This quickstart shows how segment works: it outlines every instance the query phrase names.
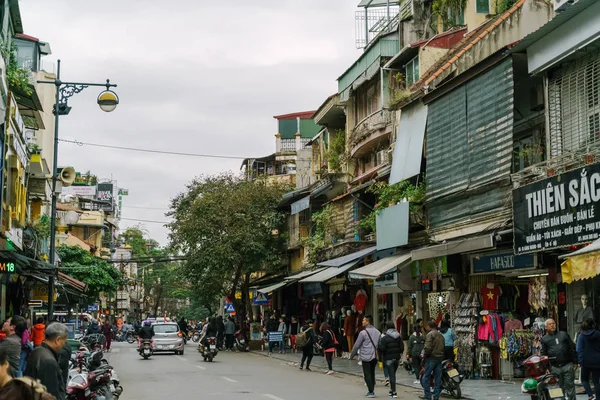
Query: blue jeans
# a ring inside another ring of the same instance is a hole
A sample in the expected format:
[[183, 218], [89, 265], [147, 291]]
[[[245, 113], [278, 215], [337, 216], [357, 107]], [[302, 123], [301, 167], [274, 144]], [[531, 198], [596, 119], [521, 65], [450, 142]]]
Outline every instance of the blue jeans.
[[21, 377], [25, 375], [24, 374], [26, 366], [28, 356], [28, 352], [22, 350], [20, 356], [19, 368], [17, 372], [17, 377]]
[[427, 399], [431, 399], [432, 397], [430, 386], [430, 377], [433, 372], [434, 378], [434, 388], [433, 399], [436, 400], [440, 399], [441, 390], [442, 368], [442, 360], [432, 359], [427, 359], [425, 367], [424, 374], [421, 380], [421, 384], [424, 390], [424, 397]]

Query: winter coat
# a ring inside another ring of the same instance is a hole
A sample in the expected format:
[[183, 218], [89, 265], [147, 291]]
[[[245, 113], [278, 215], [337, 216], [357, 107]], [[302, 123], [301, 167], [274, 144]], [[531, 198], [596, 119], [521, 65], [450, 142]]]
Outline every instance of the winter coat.
[[567, 333], [563, 331], [556, 331], [552, 334], [546, 334], [541, 341], [542, 343], [541, 354], [549, 357], [552, 365], [557, 366], [561, 366], [573, 362], [577, 360], [576, 346]]
[[446, 347], [450, 347], [454, 346], [454, 343], [456, 339], [456, 336], [452, 328], [442, 328], [438, 331], [443, 335], [445, 341], [445, 345]]
[[580, 333], [577, 339], [577, 344], [576, 348], [578, 357], [578, 363], [583, 367], [593, 369], [600, 369], [600, 331], [593, 329], [586, 331]]
[[41, 323], [36, 323], [32, 328], [32, 340], [35, 346], [37, 346], [41, 345], [41, 344], [45, 338], [45, 324]]
[[58, 354], [54, 350], [44, 343], [34, 350], [28, 359], [25, 372], [25, 376], [38, 380], [44, 385], [49, 393], [56, 397], [57, 400], [64, 400], [66, 395], [64, 380], [58, 362]]
[[327, 352], [327, 350], [335, 349], [335, 342], [334, 335], [333, 331], [329, 330], [323, 332], [321, 344], [322, 349]]
[[278, 327], [277, 331], [280, 332], [285, 335], [287, 331], [287, 326], [285, 322], [281, 322]]
[[307, 324], [306, 324], [301, 327], [301, 332], [306, 332], [306, 340], [307, 338], [306, 344], [302, 347], [312, 349], [312, 347], [315, 343], [316, 342], [315, 337], [316, 336], [313, 327]]
[[417, 336], [414, 332], [410, 337], [408, 341], [408, 355], [412, 358], [416, 358], [420, 357], [420, 355], [424, 348], [425, 340], [425, 336], [421, 335]]
[[9, 373], [13, 378], [17, 377], [17, 373], [19, 366], [21, 350], [21, 339], [18, 335], [14, 334], [6, 337], [0, 343], [0, 350], [6, 353], [8, 357], [9, 367]]
[[67, 342], [63, 347], [58, 353], [58, 363], [61, 370], [61, 374], [62, 374], [65, 386], [66, 388], [68, 376], [69, 370], [69, 362], [71, 358], [72, 352], [71, 346]]
[[360, 360], [369, 362], [376, 359], [376, 347], [378, 342], [381, 335], [380, 331], [371, 325], [369, 325], [360, 332], [355, 343], [351, 353], [350, 358], [351, 359], [356, 356], [356, 355], [360, 349]]
[[404, 343], [399, 332], [394, 329], [388, 329], [385, 334], [381, 338], [378, 346], [382, 353], [383, 361], [394, 360], [399, 360], [402, 356], [404, 352]]
[[225, 326], [224, 333], [228, 335], [233, 335], [235, 332], [235, 324], [233, 321], [229, 320], [224, 324]]
[[101, 334], [102, 332], [102, 331], [97, 322], [95, 321], [88, 327], [87, 332], [88, 335], [93, 334]]
[[424, 359], [435, 359], [442, 360], [444, 356], [444, 350], [445, 344], [443, 335], [438, 331], [436, 329], [432, 329], [425, 337], [424, 354]]
[[266, 326], [267, 332], [276, 332], [278, 329], [278, 324], [277, 320], [271, 318], [267, 321]]

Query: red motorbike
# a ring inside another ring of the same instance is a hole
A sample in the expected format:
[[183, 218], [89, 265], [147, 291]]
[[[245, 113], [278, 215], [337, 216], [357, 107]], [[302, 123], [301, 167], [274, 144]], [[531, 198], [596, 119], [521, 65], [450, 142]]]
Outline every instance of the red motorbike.
[[237, 350], [241, 352], [246, 352], [250, 350], [250, 348], [246, 339], [242, 334], [241, 330], [238, 330], [235, 334], [235, 342]]

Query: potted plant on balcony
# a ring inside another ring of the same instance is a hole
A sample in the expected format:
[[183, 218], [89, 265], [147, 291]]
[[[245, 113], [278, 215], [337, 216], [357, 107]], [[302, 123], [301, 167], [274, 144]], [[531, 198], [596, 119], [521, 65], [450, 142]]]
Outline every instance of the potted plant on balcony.
[[41, 148], [35, 143], [28, 143], [27, 145], [27, 149], [28, 151], [31, 155], [36, 154], [40, 154], [41, 152]]

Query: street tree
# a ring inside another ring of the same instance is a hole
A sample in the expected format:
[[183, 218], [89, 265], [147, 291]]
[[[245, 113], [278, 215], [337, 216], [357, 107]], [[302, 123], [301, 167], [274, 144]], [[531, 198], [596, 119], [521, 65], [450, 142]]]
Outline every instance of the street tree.
[[104, 260], [94, 256], [88, 251], [77, 246], [68, 246], [63, 244], [55, 249], [60, 258], [60, 271], [74, 278], [86, 283], [88, 286], [88, 298], [94, 300], [98, 298], [100, 292], [110, 295], [115, 293], [121, 283], [121, 272], [111, 264]]
[[[229, 173], [224, 173], [219, 175], [198, 177], [187, 186], [187, 190], [172, 200], [171, 211], [167, 214], [174, 219], [169, 223], [171, 244], [173, 248], [187, 256], [187, 261], [182, 264], [182, 274], [192, 286], [194, 291], [201, 294], [205, 301], [226, 296], [233, 302], [239, 317], [243, 318], [250, 309], [247, 303], [250, 280], [252, 275], [259, 272], [279, 271], [282, 267], [283, 239], [278, 233], [286, 215], [277, 209], [283, 195], [289, 188], [275, 184], [268, 184], [263, 180], [248, 181]], [[235, 297], [238, 291], [242, 292], [241, 300]]]

